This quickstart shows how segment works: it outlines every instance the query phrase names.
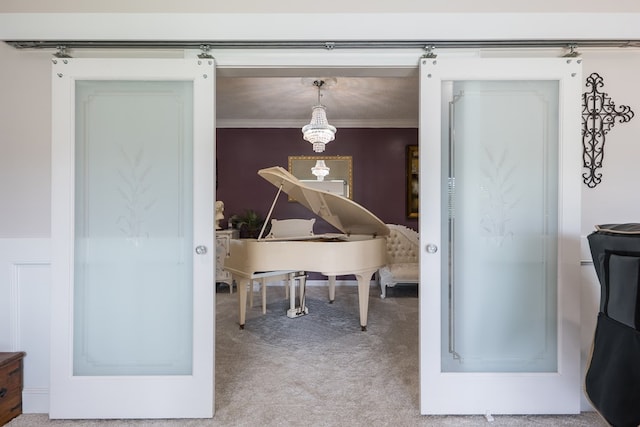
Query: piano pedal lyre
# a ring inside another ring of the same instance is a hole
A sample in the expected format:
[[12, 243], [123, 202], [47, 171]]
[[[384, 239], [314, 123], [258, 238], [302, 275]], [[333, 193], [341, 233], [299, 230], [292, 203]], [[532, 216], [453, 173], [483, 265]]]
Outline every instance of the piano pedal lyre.
[[303, 307], [295, 307], [295, 308], [287, 310], [287, 317], [291, 318], [295, 318], [303, 316], [307, 314], [308, 314], [308, 309], [307, 307], [301, 308]]
[[[290, 307], [287, 311], [287, 317], [292, 318], [300, 317], [308, 314], [308, 309], [305, 305], [306, 287], [306, 272], [302, 271], [289, 274], [289, 288]], [[299, 282], [300, 293], [299, 298], [300, 306], [295, 306], [295, 281]]]

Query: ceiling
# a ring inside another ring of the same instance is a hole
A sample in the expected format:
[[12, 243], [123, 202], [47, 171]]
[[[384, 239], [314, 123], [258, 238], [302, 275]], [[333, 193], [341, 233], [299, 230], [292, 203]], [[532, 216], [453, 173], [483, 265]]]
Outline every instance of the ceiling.
[[310, 121], [312, 106], [317, 105], [318, 93], [314, 80], [323, 80], [321, 103], [326, 106], [328, 122], [338, 128], [345, 127], [418, 127], [418, 75], [396, 76], [384, 76], [302, 77], [280, 76], [276, 77], [236, 76], [227, 77], [219, 75], [217, 79], [216, 96], [216, 127], [267, 127], [300, 128]]

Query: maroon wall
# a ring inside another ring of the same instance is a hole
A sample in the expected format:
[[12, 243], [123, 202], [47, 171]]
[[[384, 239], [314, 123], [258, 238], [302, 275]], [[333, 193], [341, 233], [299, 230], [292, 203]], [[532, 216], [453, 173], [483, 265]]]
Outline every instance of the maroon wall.
[[[228, 216], [242, 213], [246, 209], [253, 209], [265, 217], [277, 192], [277, 188], [256, 174], [259, 169], [274, 166], [281, 166], [288, 170], [288, 156], [315, 156], [311, 144], [303, 140], [300, 129], [249, 129], [223, 128], [217, 130], [217, 199], [225, 202], [225, 219], [221, 225], [225, 229]], [[406, 212], [406, 146], [418, 144], [418, 129], [398, 129], [344, 128], [337, 131], [335, 141], [329, 143], [324, 153], [328, 156], [352, 156], [353, 166], [353, 200], [373, 213], [386, 223], [402, 224], [417, 230], [417, 218], [408, 219]], [[283, 194], [279, 198], [272, 216], [277, 219], [300, 218], [312, 218], [316, 216], [298, 203], [287, 202], [287, 196]], [[316, 222], [315, 233], [334, 231], [329, 224], [318, 218]]]

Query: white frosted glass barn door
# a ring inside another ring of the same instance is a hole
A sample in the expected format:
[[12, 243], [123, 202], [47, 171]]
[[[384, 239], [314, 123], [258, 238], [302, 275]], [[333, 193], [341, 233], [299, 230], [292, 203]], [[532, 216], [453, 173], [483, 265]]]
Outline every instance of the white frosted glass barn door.
[[192, 372], [193, 250], [193, 148], [190, 122], [192, 115], [193, 95], [191, 82], [77, 81], [76, 87], [75, 201], [74, 290], [74, 375], [184, 375]]
[[420, 344], [424, 350], [421, 405], [423, 412], [459, 414], [574, 413], [579, 411], [580, 385], [579, 330], [575, 327], [579, 314], [577, 279], [579, 260], [579, 226], [580, 161], [579, 131], [580, 67], [576, 62], [556, 59], [517, 60], [426, 61], [422, 69], [424, 103], [432, 109], [423, 118], [425, 126], [430, 126], [421, 142], [421, 172], [427, 200], [420, 210], [431, 218], [421, 218], [421, 239], [433, 249], [427, 252], [420, 282], [429, 284], [421, 295], [425, 322]]
[[213, 413], [213, 175], [213, 64], [194, 60], [72, 60], [54, 66], [54, 122], [62, 128], [54, 138], [54, 200], [55, 245], [61, 250], [54, 269], [55, 292], [62, 305], [53, 312], [51, 418], [155, 418], [210, 417]]
[[445, 164], [443, 180], [448, 182], [448, 200], [443, 209], [448, 225], [443, 241], [448, 268], [442, 281], [442, 302], [446, 318], [442, 325], [442, 368], [444, 372], [555, 372], [557, 368], [557, 317], [558, 169], [558, 81], [461, 81], [453, 83], [449, 105], [451, 134], [443, 148]]

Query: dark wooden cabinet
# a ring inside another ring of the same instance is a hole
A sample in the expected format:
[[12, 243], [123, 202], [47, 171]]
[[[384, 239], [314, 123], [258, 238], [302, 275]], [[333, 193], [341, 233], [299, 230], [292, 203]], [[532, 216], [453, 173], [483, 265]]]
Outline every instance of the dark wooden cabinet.
[[5, 424], [22, 413], [23, 366], [24, 352], [0, 352], [0, 426]]

